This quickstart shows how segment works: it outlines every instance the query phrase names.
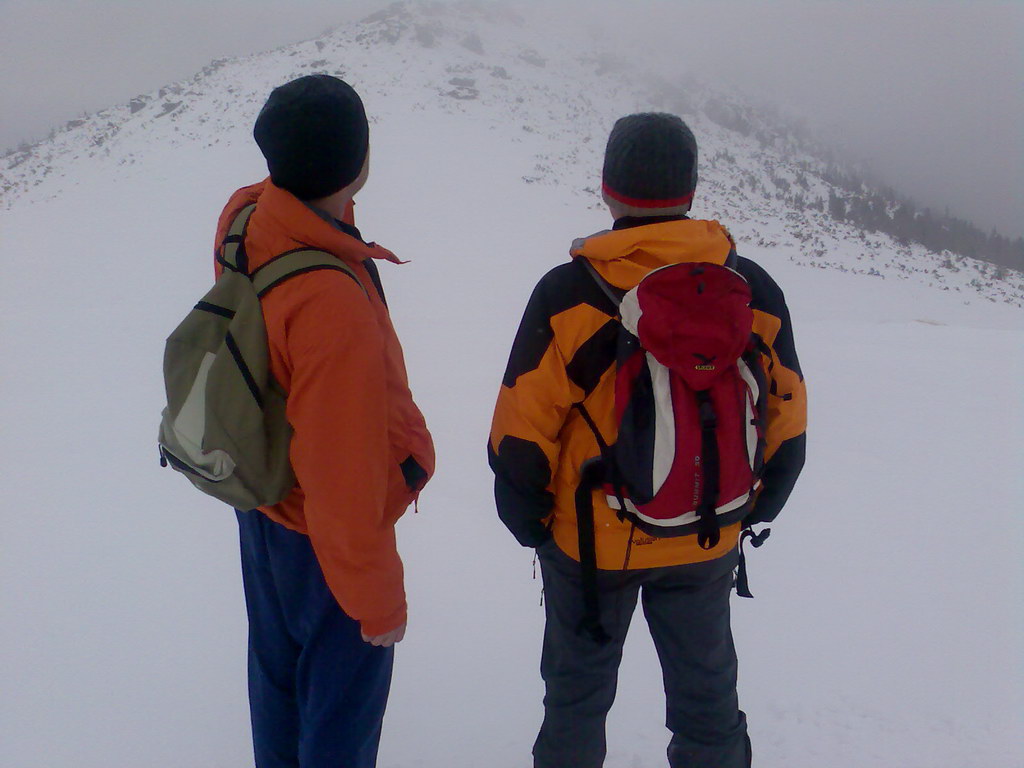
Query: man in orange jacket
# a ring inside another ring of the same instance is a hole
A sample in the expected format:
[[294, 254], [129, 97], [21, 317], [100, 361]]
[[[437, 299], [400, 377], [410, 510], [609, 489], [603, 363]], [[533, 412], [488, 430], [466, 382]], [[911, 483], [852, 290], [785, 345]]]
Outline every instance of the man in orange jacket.
[[401, 348], [390, 319], [374, 259], [398, 260], [387, 250], [364, 241], [352, 218], [352, 200], [368, 175], [368, 125], [361, 99], [347, 83], [326, 75], [301, 77], [274, 90], [257, 118], [253, 135], [267, 161], [271, 178], [236, 191], [221, 214], [216, 242], [220, 244], [239, 210], [256, 202], [243, 242], [250, 273], [285, 252], [306, 248], [326, 251], [345, 263], [358, 280], [343, 270], [318, 270], [292, 277], [262, 299], [273, 376], [287, 394], [287, 417], [294, 431], [289, 454], [297, 483], [290, 495], [276, 506], [238, 512], [244, 584], [249, 622], [249, 695], [257, 768], [373, 767], [392, 673], [393, 645], [404, 637], [407, 622], [402, 563], [397, 552], [394, 525], [433, 474], [434, 456], [431, 438], [409, 389]]
[[[677, 116], [639, 113], [618, 120], [608, 140], [603, 171], [604, 198], [615, 222], [612, 229], [573, 242], [570, 262], [555, 267], [541, 279], [529, 301], [513, 346], [494, 414], [489, 446], [498, 515], [522, 545], [538, 549], [544, 582], [546, 619], [541, 668], [546, 687], [544, 721], [534, 747], [535, 768], [600, 768], [605, 758], [605, 718], [613, 702], [623, 643], [639, 598], [661, 662], [667, 701], [667, 727], [673, 732], [667, 755], [672, 768], [745, 768], [751, 760], [744, 713], [739, 710], [736, 686], [737, 661], [730, 628], [729, 596], [738, 559], [737, 544], [742, 525], [772, 521], [787, 500], [804, 462], [806, 395], [783, 292], [758, 264], [737, 255], [728, 232], [719, 223], [688, 218], [697, 179], [697, 146], [692, 132]], [[697, 533], [664, 538], [646, 533], [610, 506], [606, 494], [581, 491], [581, 469], [616, 441], [616, 360], [621, 329], [618, 301], [653, 270], [687, 262], [728, 266], [749, 285], [754, 333], [761, 343], [764, 387], [763, 470], [759, 492], [742, 520], [726, 519], [706, 549]], [[593, 510], [578, 526], [577, 492], [590, 499]], [[603, 637], [580, 631], [597, 611]], [[585, 582], [583, 560], [591, 561], [593, 581]], [[588, 602], [588, 591], [599, 596], [599, 608]], [[587, 529], [590, 551], [581, 556]]]

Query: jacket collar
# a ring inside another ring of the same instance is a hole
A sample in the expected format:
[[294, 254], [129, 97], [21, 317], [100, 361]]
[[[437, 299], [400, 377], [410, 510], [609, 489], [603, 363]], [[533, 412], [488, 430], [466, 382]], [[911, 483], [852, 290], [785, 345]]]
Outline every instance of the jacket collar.
[[356, 235], [346, 232], [290, 193], [278, 187], [268, 179], [263, 184], [255, 215], [266, 217], [273, 227], [288, 232], [289, 236], [304, 247], [326, 251], [340, 257], [356, 261], [362, 261], [375, 255], [372, 248]]
[[358, 228], [344, 220], [335, 218], [326, 211], [308, 203], [303, 203], [320, 218], [332, 226], [366, 244]]
[[239, 211], [247, 205], [258, 202], [249, 230], [264, 229], [277, 232], [289, 238], [299, 246], [327, 251], [344, 260], [360, 263], [369, 258], [381, 259], [400, 264], [405, 263], [389, 250], [373, 242], [365, 243], [358, 230], [352, 225], [322, 217], [310, 207], [288, 192], [274, 185], [268, 177], [263, 181], [236, 191], [222, 214], [218, 229], [220, 238]]
[[612, 229], [616, 231], [641, 226], [672, 221], [685, 220], [689, 218], [685, 215], [666, 215], [664, 216], [653, 216], [649, 217], [633, 216], [624, 216], [615, 220]]

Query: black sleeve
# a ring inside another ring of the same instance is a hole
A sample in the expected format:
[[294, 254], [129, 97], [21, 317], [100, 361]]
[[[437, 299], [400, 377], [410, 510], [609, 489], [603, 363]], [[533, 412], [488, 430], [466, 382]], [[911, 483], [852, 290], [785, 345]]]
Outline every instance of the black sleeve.
[[774, 520], [787, 501], [804, 466], [806, 447], [806, 389], [795, 346], [790, 314], [782, 290], [765, 270], [753, 261], [739, 257], [738, 268], [751, 286], [752, 308], [778, 318], [780, 325], [771, 347], [776, 363], [770, 374], [769, 398], [775, 403], [776, 419], [768, 425], [768, 429], [780, 429], [786, 437], [765, 464], [762, 477], [763, 488], [750, 515], [745, 520], [749, 523], [762, 523]]
[[744, 521], [750, 524], [773, 522], [788, 499], [803, 468], [805, 459], [806, 433], [784, 441], [772, 457], [765, 465], [763, 476], [764, 489], [757, 498], [756, 505]]
[[534, 443], [507, 435], [500, 444], [500, 457], [488, 445], [488, 459], [495, 476], [494, 493], [498, 516], [522, 546], [538, 547], [551, 537], [543, 521], [550, 514], [553, 507], [553, 495], [546, 489], [551, 479], [547, 460], [540, 448]]

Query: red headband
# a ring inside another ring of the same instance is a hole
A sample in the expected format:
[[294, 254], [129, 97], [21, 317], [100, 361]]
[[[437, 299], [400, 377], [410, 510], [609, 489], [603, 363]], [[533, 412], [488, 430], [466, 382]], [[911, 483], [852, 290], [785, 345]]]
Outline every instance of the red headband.
[[616, 192], [610, 188], [607, 184], [602, 183], [602, 189], [605, 195], [625, 205], [641, 208], [665, 208], [676, 207], [692, 203], [694, 195], [693, 191], [682, 197], [666, 199], [642, 199], [629, 197]]

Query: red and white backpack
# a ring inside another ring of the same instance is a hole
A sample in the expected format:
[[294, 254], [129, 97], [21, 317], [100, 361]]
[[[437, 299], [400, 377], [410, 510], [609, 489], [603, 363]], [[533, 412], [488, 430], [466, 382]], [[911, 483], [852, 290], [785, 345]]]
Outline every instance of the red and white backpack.
[[609, 505], [647, 534], [661, 537], [697, 534], [699, 545], [708, 550], [720, 542], [719, 528], [740, 521], [749, 512], [760, 484], [764, 446], [765, 381], [760, 359], [764, 346], [753, 332], [750, 286], [732, 267], [708, 263], [679, 263], [653, 270], [620, 300], [584, 258], [586, 267], [618, 306], [621, 325], [616, 358], [615, 415], [618, 430], [615, 442], [607, 446], [582, 404], [580, 410], [595, 432], [602, 450], [600, 471], [582, 473], [603, 488]]

